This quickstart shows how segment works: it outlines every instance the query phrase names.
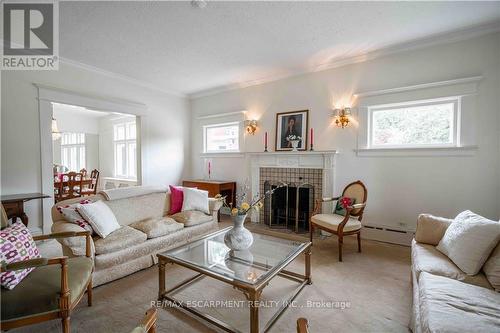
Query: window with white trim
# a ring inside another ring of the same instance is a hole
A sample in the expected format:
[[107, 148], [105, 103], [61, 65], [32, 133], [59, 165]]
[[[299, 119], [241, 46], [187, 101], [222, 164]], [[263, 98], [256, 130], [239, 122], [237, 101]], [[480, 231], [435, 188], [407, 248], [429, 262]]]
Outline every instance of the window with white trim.
[[368, 147], [373, 149], [382, 148], [421, 148], [444, 147], [455, 147], [459, 146], [459, 109], [460, 105], [458, 96], [451, 98], [447, 98], [382, 105], [372, 106], [368, 107]]
[[209, 125], [203, 126], [204, 144], [204, 152], [208, 153], [240, 152], [239, 146], [240, 134], [240, 126], [239, 122], [232, 122], [228, 123]]
[[85, 133], [74, 133], [66, 132], [61, 134], [61, 163], [65, 166], [71, 171], [79, 172], [81, 169], [85, 168], [86, 163], [85, 138]]
[[119, 178], [136, 179], [137, 175], [137, 169], [136, 171], [137, 161], [136, 122], [127, 122], [114, 125], [114, 155], [115, 177]]

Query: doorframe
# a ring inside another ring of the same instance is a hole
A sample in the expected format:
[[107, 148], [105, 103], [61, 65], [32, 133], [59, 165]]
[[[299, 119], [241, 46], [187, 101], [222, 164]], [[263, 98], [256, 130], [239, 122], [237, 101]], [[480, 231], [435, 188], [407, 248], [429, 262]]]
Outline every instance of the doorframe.
[[137, 136], [138, 140], [137, 165], [137, 182], [140, 186], [144, 180], [144, 176], [142, 172], [146, 160], [143, 154], [144, 150], [142, 146], [146, 141], [147, 106], [145, 104], [108, 97], [76, 92], [60, 88], [34, 83], [34, 85], [37, 89], [37, 95], [39, 115], [40, 133], [41, 182], [42, 193], [48, 194], [53, 200], [42, 200], [42, 232], [45, 234], [50, 232], [52, 224], [51, 210], [54, 203], [53, 176], [53, 153], [51, 128], [52, 114], [52, 103], [57, 103], [66, 104], [84, 107], [97, 111], [122, 113], [136, 116]]

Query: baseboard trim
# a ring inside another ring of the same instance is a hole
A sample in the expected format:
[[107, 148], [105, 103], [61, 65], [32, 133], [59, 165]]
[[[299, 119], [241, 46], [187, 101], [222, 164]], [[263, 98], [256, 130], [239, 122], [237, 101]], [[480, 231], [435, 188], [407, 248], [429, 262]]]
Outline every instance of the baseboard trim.
[[412, 231], [399, 230], [394, 228], [381, 226], [365, 225], [362, 230], [361, 235], [363, 239], [368, 239], [373, 240], [406, 246], [410, 246], [411, 242], [414, 237], [414, 232]]

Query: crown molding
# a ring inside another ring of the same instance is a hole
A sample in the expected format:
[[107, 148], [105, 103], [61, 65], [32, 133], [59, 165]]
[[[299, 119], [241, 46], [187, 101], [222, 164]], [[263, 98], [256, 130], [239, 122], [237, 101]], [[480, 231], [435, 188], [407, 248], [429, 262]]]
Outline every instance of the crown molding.
[[76, 67], [85, 70], [89, 71], [112, 78], [120, 80], [152, 90], [154, 90], [166, 94], [184, 98], [188, 97], [187, 95], [182, 93], [178, 91], [170, 90], [161, 88], [151, 83], [133, 78], [129, 76], [106, 70], [74, 60], [62, 57], [60, 57], [60, 62], [70, 66]]
[[428, 37], [416, 39], [411, 41], [383, 47], [376, 50], [351, 57], [335, 59], [334, 60], [317, 66], [308, 70], [296, 71], [288, 74], [269, 77], [261, 79], [220, 86], [188, 94], [188, 99], [195, 99], [233, 90], [259, 85], [297, 76], [333, 69], [353, 64], [360, 63], [407, 51], [419, 49], [437, 45], [453, 43], [500, 31], [500, 21], [494, 21], [488, 23], [471, 27], [433, 35]]

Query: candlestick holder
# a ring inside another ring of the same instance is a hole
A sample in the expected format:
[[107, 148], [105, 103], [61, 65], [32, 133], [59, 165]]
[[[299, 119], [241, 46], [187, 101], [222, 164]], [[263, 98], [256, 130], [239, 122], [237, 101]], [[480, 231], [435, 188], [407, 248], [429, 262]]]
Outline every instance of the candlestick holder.
[[264, 152], [268, 152], [268, 148], [266, 144], [264, 151]]
[[310, 146], [310, 151], [314, 151], [313, 147], [313, 143], [311, 143]]

